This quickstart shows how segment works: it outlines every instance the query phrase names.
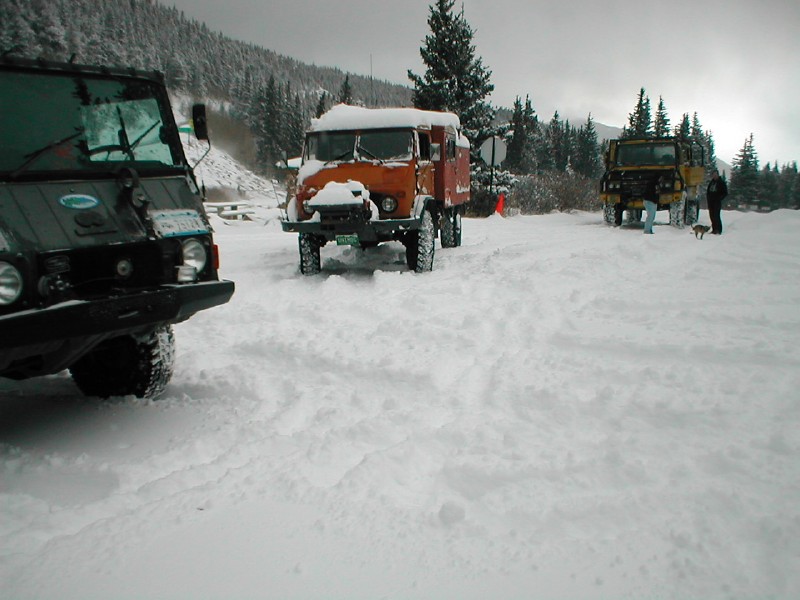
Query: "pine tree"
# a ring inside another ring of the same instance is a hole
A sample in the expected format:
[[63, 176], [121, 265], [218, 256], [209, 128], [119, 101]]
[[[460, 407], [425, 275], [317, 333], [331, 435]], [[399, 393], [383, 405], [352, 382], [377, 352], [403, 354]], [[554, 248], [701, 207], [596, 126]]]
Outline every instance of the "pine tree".
[[551, 155], [550, 163], [553, 169], [557, 171], [562, 172], [566, 170], [567, 158], [567, 146], [566, 132], [564, 124], [560, 119], [558, 111], [556, 110], [548, 125], [546, 137], [548, 142], [548, 148]]
[[796, 161], [790, 164], [785, 164], [781, 170], [778, 180], [778, 192], [781, 199], [782, 206], [787, 208], [800, 209], [800, 175], [798, 172], [798, 165]]
[[758, 202], [759, 196], [759, 185], [758, 158], [753, 143], [753, 133], [744, 142], [743, 147], [734, 159], [732, 167], [730, 187], [730, 197], [735, 206], [747, 206]]
[[414, 83], [413, 102], [415, 107], [422, 109], [454, 112], [460, 119], [465, 133], [476, 143], [490, 134], [494, 110], [484, 100], [495, 88], [490, 82], [491, 72], [483, 66], [481, 57], [475, 57], [475, 47], [472, 43], [474, 32], [462, 13], [454, 14], [453, 9], [455, 0], [437, 0], [430, 8], [428, 22], [431, 32], [425, 39], [425, 43], [419, 50], [427, 69], [424, 75], [420, 76], [408, 71], [408, 77]]
[[629, 120], [628, 124], [624, 129], [621, 137], [625, 138], [642, 137], [651, 137], [653, 134], [651, 120], [650, 98], [646, 96], [645, 89], [641, 88], [634, 111], [629, 114]]
[[348, 73], [343, 82], [339, 92], [338, 98], [338, 102], [341, 103], [351, 105], [353, 104], [353, 95]]
[[705, 172], [705, 179], [710, 180], [712, 173], [717, 170], [715, 149], [715, 145], [711, 131], [709, 130], [705, 132], [703, 137], [705, 150], [705, 163], [706, 167]]
[[705, 136], [701, 125], [699, 120], [698, 113], [694, 112], [693, 114], [691, 128], [691, 137], [699, 143], [703, 143], [702, 142]]
[[301, 98], [299, 94], [295, 94], [293, 105], [290, 109], [286, 122], [287, 131], [286, 136], [286, 146], [284, 149], [290, 157], [299, 155], [302, 150], [303, 141], [305, 136], [305, 129], [306, 117]]
[[601, 164], [597, 134], [591, 114], [589, 113], [586, 124], [580, 127], [577, 133], [576, 141], [575, 158], [573, 161], [573, 167], [576, 173], [588, 179], [596, 179], [601, 174]]
[[675, 127], [675, 137], [682, 139], [689, 139], [691, 135], [691, 126], [688, 113], [684, 113], [681, 123]]
[[758, 191], [758, 205], [763, 210], [775, 210], [782, 207], [782, 202], [779, 196], [779, 173], [777, 169], [777, 162], [774, 170], [768, 161], [760, 173]]
[[659, 96], [659, 102], [654, 120], [653, 131], [655, 137], [660, 138], [669, 137], [671, 133], [670, 130], [670, 122], [662, 96]]
[[326, 109], [327, 101], [327, 93], [323, 91], [323, 93], [321, 94], [314, 113], [316, 118], [320, 117], [326, 112], [327, 108]]
[[262, 171], [269, 172], [279, 157], [279, 98], [280, 92], [276, 85], [275, 78], [271, 76], [267, 84], [258, 97], [258, 104], [255, 134], [257, 147], [256, 158], [259, 167]]
[[525, 137], [521, 163], [520, 168], [523, 173], [536, 173], [538, 169], [538, 164], [536, 154], [536, 147], [537, 141], [541, 136], [539, 121], [531, 102], [530, 98], [526, 96], [526, 101], [523, 110], [523, 123], [525, 130]]
[[520, 170], [527, 134], [524, 125], [522, 103], [521, 99], [518, 95], [515, 100], [511, 119], [509, 136], [507, 140], [507, 154], [503, 167], [513, 173], [520, 174]]
[[515, 174], [528, 174], [536, 172], [535, 139], [538, 133], [538, 119], [533, 108], [529, 97], [526, 97], [524, 108], [520, 98], [517, 97], [514, 104], [514, 109], [509, 127], [507, 156], [504, 162], [504, 168]]

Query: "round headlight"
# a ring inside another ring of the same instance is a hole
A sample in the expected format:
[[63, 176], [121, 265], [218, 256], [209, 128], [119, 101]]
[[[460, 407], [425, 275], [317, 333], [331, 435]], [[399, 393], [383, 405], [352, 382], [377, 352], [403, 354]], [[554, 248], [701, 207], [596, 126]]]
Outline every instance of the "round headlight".
[[183, 263], [184, 265], [194, 267], [199, 274], [205, 267], [207, 262], [207, 255], [205, 247], [197, 240], [193, 238], [182, 241]]
[[398, 205], [397, 201], [394, 197], [386, 195], [381, 201], [381, 207], [384, 212], [392, 213], [396, 210]]
[[116, 265], [116, 272], [119, 277], [124, 279], [130, 277], [133, 272], [133, 263], [128, 258], [123, 258], [118, 261]]
[[4, 262], [0, 262], [0, 305], [4, 306], [9, 305], [16, 301], [22, 293], [23, 282], [21, 274], [13, 265]]

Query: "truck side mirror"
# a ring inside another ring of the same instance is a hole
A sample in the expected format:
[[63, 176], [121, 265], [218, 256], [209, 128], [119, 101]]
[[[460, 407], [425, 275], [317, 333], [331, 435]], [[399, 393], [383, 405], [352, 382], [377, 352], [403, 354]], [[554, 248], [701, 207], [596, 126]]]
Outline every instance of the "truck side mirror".
[[441, 144], [437, 143], [433, 143], [430, 145], [431, 161], [437, 161], [441, 160]]
[[204, 104], [195, 104], [192, 108], [192, 118], [193, 126], [196, 138], [200, 140], [209, 140], [206, 112], [206, 108]]

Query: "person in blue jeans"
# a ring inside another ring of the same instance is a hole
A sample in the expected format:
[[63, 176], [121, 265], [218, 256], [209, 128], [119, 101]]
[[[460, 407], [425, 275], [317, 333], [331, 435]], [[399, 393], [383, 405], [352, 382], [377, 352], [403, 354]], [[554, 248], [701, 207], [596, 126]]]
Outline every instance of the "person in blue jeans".
[[657, 180], [654, 179], [649, 182], [645, 191], [644, 204], [646, 212], [646, 217], [643, 234], [653, 234], [653, 226], [656, 214], [658, 197], [657, 186]]

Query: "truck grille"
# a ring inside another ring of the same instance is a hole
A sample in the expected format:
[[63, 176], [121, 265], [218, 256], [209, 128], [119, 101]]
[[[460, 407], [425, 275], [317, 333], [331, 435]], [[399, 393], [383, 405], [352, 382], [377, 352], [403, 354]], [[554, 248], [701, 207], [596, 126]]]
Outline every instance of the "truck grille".
[[182, 255], [179, 244], [173, 240], [162, 240], [156, 244], [152, 242], [78, 249], [39, 256], [39, 272], [43, 275], [39, 284], [39, 293], [47, 299], [47, 304], [68, 299], [88, 299], [113, 293], [146, 288], [173, 282], [175, 268]]

